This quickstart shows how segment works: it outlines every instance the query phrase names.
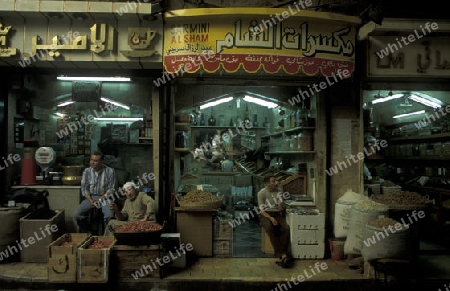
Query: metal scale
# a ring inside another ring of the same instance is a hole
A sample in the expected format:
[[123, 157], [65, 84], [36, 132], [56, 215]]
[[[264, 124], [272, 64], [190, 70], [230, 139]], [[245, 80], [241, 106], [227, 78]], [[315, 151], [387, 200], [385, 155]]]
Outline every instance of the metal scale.
[[54, 183], [54, 181], [61, 181], [62, 172], [60, 176], [58, 173], [48, 171], [52, 167], [56, 160], [56, 154], [52, 147], [41, 147], [36, 150], [35, 154], [35, 158], [36, 162], [40, 167], [42, 171], [40, 176], [36, 176], [36, 181], [40, 184], [50, 185]]

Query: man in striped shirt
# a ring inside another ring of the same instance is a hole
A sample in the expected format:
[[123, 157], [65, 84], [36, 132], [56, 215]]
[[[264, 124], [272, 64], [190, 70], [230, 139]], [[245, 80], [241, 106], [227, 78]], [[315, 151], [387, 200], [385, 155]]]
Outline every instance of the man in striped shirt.
[[114, 218], [114, 214], [107, 203], [98, 203], [102, 200], [105, 200], [114, 194], [115, 180], [115, 174], [114, 169], [103, 164], [103, 154], [97, 150], [91, 155], [90, 162], [90, 167], [85, 169], [82, 175], [81, 186], [81, 194], [86, 199], [82, 201], [74, 213], [74, 217], [79, 227], [79, 232], [91, 232], [91, 227], [88, 223], [88, 219], [89, 213], [92, 208], [101, 206], [104, 220], [104, 225], [106, 225], [113, 216]]

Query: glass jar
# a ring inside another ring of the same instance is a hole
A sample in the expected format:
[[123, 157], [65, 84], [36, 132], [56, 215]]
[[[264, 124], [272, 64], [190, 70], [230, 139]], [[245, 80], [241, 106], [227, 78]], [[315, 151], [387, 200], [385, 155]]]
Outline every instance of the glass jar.
[[285, 136], [282, 141], [282, 146], [281, 151], [289, 151], [290, 144], [290, 140], [288, 136]]
[[296, 135], [292, 135], [291, 137], [291, 141], [290, 150], [293, 151], [297, 151], [298, 149], [298, 136]]

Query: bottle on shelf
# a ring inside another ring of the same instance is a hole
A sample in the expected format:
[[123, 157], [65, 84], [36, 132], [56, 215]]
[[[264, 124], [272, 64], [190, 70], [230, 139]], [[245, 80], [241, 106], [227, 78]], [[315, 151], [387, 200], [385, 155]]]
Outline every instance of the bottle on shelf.
[[315, 107], [311, 104], [308, 113], [307, 117], [308, 121], [308, 125], [313, 127], [316, 126], [316, 111]]
[[254, 127], [258, 127], [257, 114], [254, 114], [253, 121], [253, 125]]
[[204, 115], [205, 114], [201, 113], [200, 120], [200, 126], [205, 126], [205, 120]]
[[208, 126], [215, 126], [216, 124], [216, 120], [213, 115], [213, 110], [211, 110], [211, 114], [209, 119], [208, 120]]
[[249, 116], [248, 108], [248, 104], [246, 104], [246, 108], [244, 120], [244, 124], [246, 124], [250, 122], [251, 122]]
[[242, 122], [242, 117], [239, 115], [238, 114], [236, 121], [236, 126], [239, 126], [237, 127], [241, 126]]
[[265, 122], [263, 123], [263, 127], [266, 128], [266, 134], [268, 134], [269, 136], [270, 132], [270, 123], [268, 121], [268, 117], [265, 117]]
[[145, 130], [146, 120], [144, 116], [142, 126], [140, 132], [139, 137], [145, 137], [146, 129]]

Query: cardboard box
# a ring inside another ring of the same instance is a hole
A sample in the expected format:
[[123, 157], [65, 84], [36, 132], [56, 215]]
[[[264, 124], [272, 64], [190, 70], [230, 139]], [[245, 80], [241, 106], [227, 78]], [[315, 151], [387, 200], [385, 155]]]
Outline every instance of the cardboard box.
[[325, 243], [322, 243], [310, 245], [299, 245], [292, 242], [291, 243], [290, 245], [291, 249], [291, 253], [292, 257], [300, 259], [320, 259], [324, 258], [325, 248]]
[[47, 263], [48, 257], [48, 246], [56, 239], [60, 236], [65, 233], [65, 212], [63, 208], [58, 210], [52, 210], [57, 213], [49, 219], [30, 219], [37, 216], [35, 214], [31, 213], [20, 219], [20, 235], [22, 251], [21, 252], [21, 261], [27, 263], [31, 262], [38, 263]]
[[113, 268], [112, 267], [113, 274], [119, 278], [134, 279], [149, 277], [154, 277], [161, 278], [161, 268], [160, 264], [165, 264], [163, 260], [163, 256], [161, 255], [159, 245], [140, 245], [136, 246], [126, 245], [115, 245], [112, 249], [112, 256], [111, 260]]
[[325, 215], [324, 213], [320, 213], [317, 215], [306, 215], [291, 213], [287, 213], [286, 219], [289, 226], [290, 226], [291, 230], [313, 230], [324, 229], [325, 227]]
[[[115, 237], [111, 236], [90, 236], [78, 249], [78, 260], [77, 283], [104, 283], [108, 282], [109, 277], [110, 261], [110, 255], [112, 247], [115, 245], [116, 241]], [[108, 244], [108, 248], [96, 249], [88, 249], [87, 247], [96, 241], [104, 242]]]
[[215, 239], [213, 242], [213, 256], [216, 257], [232, 257], [233, 251], [233, 243], [232, 239]]
[[324, 243], [325, 241], [325, 229], [311, 230], [295, 230], [291, 229], [290, 232], [290, 236], [291, 242], [296, 244], [299, 245], [308, 244], [306, 245]]
[[192, 255], [203, 257], [213, 256], [213, 223], [212, 214], [217, 210], [183, 210], [180, 207], [180, 211], [176, 209], [177, 213], [177, 230], [180, 234], [181, 242], [186, 244], [189, 243], [193, 245]]
[[[48, 282], [55, 283], [71, 283], [76, 282], [77, 266], [78, 259], [77, 258], [78, 249], [91, 235], [84, 233], [66, 233], [48, 246], [48, 261], [47, 265], [48, 269]], [[67, 242], [74, 243], [72, 246], [64, 246], [62, 245]]]
[[213, 239], [232, 239], [233, 237], [233, 227], [230, 225], [231, 219], [229, 219], [221, 220], [216, 218], [214, 221], [213, 227], [214, 227]]

